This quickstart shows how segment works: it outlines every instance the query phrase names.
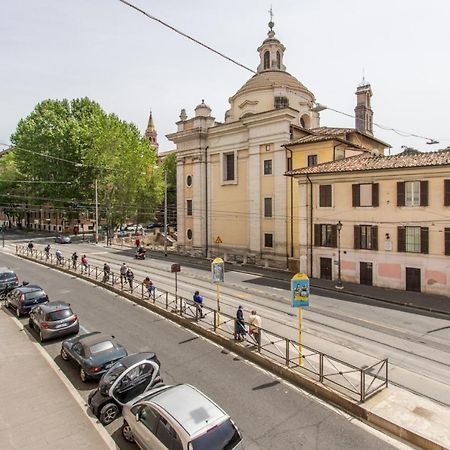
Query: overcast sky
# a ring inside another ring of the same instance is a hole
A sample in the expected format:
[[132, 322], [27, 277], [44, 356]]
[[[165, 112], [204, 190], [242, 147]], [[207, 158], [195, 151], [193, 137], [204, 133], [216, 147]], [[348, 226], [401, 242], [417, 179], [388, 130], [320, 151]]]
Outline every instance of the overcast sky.
[[[315, 94], [317, 101], [338, 110], [353, 114], [356, 98], [354, 93], [363, 71], [373, 90], [374, 122], [400, 130], [440, 140], [440, 145], [425, 145], [426, 141], [374, 128], [376, 136], [392, 144], [394, 153], [400, 151], [401, 144], [427, 151], [450, 146], [450, 115], [448, 111], [450, 95], [450, 1], [446, 0], [313, 0], [231, 0], [225, 1], [129, 0], [154, 15], [256, 70], [259, 61], [256, 49], [266, 37], [269, 7], [272, 2], [276, 35], [286, 47], [284, 62], [288, 70]], [[60, 99], [86, 96], [97, 101], [105, 110], [134, 123], [143, 131], [152, 108], [161, 150], [174, 148], [164, 135], [174, 132], [181, 108], [185, 108], [189, 117], [202, 98], [211, 107], [217, 120], [223, 121], [229, 98], [251, 77], [251, 73], [228, 62], [150, 20], [116, 0], [0, 0], [0, 142], [7, 143], [19, 120], [29, 114], [39, 101], [49, 98]], [[354, 120], [327, 110], [321, 114], [321, 126], [354, 126]]]

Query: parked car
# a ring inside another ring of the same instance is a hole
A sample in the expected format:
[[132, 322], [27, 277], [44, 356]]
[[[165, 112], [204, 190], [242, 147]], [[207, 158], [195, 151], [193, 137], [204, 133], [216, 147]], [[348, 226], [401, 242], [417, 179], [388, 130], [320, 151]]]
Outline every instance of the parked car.
[[55, 243], [63, 244], [67, 244], [71, 243], [71, 240], [70, 236], [60, 235], [55, 238]]
[[160, 223], [149, 223], [146, 227], [147, 229], [162, 228], [164, 227], [164, 225]]
[[117, 342], [113, 336], [108, 336], [98, 331], [76, 336], [63, 341], [60, 354], [64, 361], [71, 361], [79, 367], [81, 381], [85, 382], [91, 379], [98, 379], [119, 360], [127, 355], [127, 351], [121, 344]]
[[77, 315], [73, 313], [69, 303], [54, 301], [38, 306], [30, 312], [29, 323], [30, 328], [36, 330], [39, 335], [40, 341], [43, 342], [48, 339], [64, 336], [71, 334], [77, 334], [79, 331], [79, 323]]
[[48, 296], [40, 286], [27, 284], [15, 288], [6, 295], [6, 307], [15, 309], [18, 318], [25, 314], [30, 313], [31, 310], [41, 304], [50, 302]]
[[228, 414], [224, 411], [210, 399], [193, 386], [186, 384], [177, 385], [161, 387], [140, 396], [123, 407], [124, 422], [122, 428], [123, 437], [129, 442], [135, 442], [143, 450], [166, 448], [180, 450], [221, 450], [244, 449], [241, 435]]
[[6, 267], [0, 267], [0, 296], [4, 296], [11, 290], [19, 285], [18, 278], [14, 271]]
[[[114, 421], [122, 409], [123, 405], [136, 397], [162, 383], [162, 379], [160, 376], [160, 363], [155, 354], [151, 352], [141, 352], [124, 357], [110, 368], [102, 377], [97, 388], [90, 393], [88, 397], [88, 404], [95, 416], [99, 418], [100, 421], [104, 426]], [[117, 399], [113, 399], [113, 394]]]

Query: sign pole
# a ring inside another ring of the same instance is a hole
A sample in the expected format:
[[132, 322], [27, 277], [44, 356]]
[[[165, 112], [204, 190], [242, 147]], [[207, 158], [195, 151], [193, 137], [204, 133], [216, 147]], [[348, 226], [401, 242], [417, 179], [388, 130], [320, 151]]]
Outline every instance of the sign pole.
[[217, 303], [217, 328], [220, 328], [220, 287], [219, 283], [216, 283], [216, 287]]
[[[220, 328], [220, 283], [224, 283], [224, 261], [220, 258], [215, 258], [212, 262], [211, 266], [212, 282], [216, 284], [217, 311], [217, 319], [215, 324], [216, 328]], [[217, 244], [217, 239], [216, 242]]]
[[302, 365], [302, 307], [298, 308], [298, 364], [300, 368]]

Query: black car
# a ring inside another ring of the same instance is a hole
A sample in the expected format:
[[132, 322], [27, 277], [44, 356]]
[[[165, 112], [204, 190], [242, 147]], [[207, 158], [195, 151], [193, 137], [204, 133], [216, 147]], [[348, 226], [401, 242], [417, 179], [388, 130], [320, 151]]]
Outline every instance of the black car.
[[105, 335], [97, 331], [77, 336], [63, 341], [60, 354], [63, 360], [67, 361], [70, 360], [78, 366], [80, 370], [80, 377], [83, 382], [93, 379], [98, 379], [119, 360], [127, 355], [126, 349], [111, 336]]
[[14, 271], [6, 267], [0, 267], [0, 296], [4, 296], [11, 290], [19, 285], [18, 278]]
[[6, 295], [6, 307], [15, 309], [17, 318], [20, 318], [22, 315], [27, 314], [38, 305], [49, 302], [49, 297], [40, 286], [27, 284], [15, 288]]
[[162, 384], [163, 380], [160, 376], [160, 363], [155, 354], [151, 352], [141, 352], [124, 357], [110, 368], [102, 377], [97, 388], [90, 393], [88, 399], [88, 404], [95, 416], [97, 416], [102, 424], [106, 425], [114, 421], [121, 410], [123, 405], [141, 394]]

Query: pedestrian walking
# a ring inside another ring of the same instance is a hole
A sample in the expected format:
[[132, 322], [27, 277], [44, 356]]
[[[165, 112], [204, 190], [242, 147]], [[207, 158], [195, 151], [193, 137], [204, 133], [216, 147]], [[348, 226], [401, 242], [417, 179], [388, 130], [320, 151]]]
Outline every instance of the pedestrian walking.
[[77, 264], [78, 256], [76, 252], [74, 252], [71, 257], [72, 261], [72, 266], [75, 271], [77, 267]]
[[125, 262], [124, 262], [120, 268], [120, 278], [121, 284], [123, 287], [124, 281], [126, 281], [127, 277], [126, 277], [128, 269]]
[[81, 263], [84, 270], [87, 271], [88, 269], [88, 260], [86, 255], [84, 254], [81, 259]]
[[109, 265], [105, 262], [103, 268], [103, 282], [105, 283], [109, 281], [109, 278], [111, 273], [111, 269]]
[[31, 240], [28, 244], [27, 248], [28, 248], [27, 253], [27, 255], [30, 251], [31, 253], [32, 254], [34, 246], [33, 242]]
[[63, 257], [62, 253], [58, 248], [55, 253], [55, 254], [57, 261], [57, 265], [60, 264], [62, 265], [63, 263]]
[[133, 286], [134, 274], [130, 267], [127, 271], [126, 273], [126, 277], [128, 281], [130, 288], [131, 291], [133, 291]]
[[261, 343], [261, 331], [262, 321], [261, 317], [257, 314], [255, 310], [253, 310], [250, 315], [248, 320], [249, 326], [249, 334], [252, 335], [258, 345], [259, 347]]
[[155, 294], [156, 287], [154, 285], [151, 279], [147, 276], [143, 281], [144, 286], [147, 290], [149, 297], [150, 297], [154, 298]]
[[196, 308], [196, 319], [200, 318], [204, 318], [205, 316], [203, 313], [203, 297], [200, 295], [198, 290], [194, 293], [193, 298]]
[[236, 313], [235, 329], [235, 333], [234, 336], [235, 340], [244, 340], [245, 338], [246, 332], [244, 315], [243, 308], [240, 304]]
[[140, 247], [141, 243], [140, 239], [138, 238], [136, 238], [135, 243], [136, 248], [138, 249]]
[[50, 255], [50, 244], [47, 244], [47, 245], [44, 250], [46, 256], [46, 260], [48, 260]]

